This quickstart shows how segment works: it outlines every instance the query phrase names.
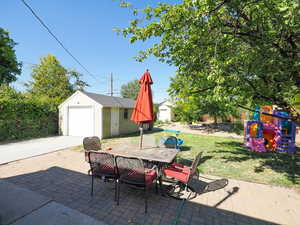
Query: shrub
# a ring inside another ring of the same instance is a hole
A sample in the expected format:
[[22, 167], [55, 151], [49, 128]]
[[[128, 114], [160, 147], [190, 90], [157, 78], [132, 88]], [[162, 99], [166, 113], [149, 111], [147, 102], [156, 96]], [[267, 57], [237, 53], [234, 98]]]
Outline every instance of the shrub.
[[21, 139], [54, 135], [58, 133], [58, 120], [57, 103], [49, 101], [48, 102], [24, 97], [23, 95], [12, 90], [6, 87], [1, 87], [0, 90], [0, 141], [9, 140]]
[[243, 135], [244, 127], [244, 122], [242, 121], [238, 121], [234, 123], [233, 124], [232, 131], [238, 135]]

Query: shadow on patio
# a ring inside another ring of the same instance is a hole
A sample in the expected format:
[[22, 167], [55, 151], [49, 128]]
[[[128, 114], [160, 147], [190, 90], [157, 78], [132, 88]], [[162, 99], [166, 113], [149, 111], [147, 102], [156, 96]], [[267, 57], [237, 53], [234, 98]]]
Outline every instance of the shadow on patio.
[[[82, 173], [60, 167], [51, 167], [49, 169], [6, 178], [4, 180], [39, 193], [48, 197], [64, 205], [112, 225], [128, 225], [149, 224], [170, 225], [174, 224], [177, 215], [181, 209], [182, 202], [169, 197], [164, 197], [159, 194], [155, 194], [154, 187], [149, 197], [148, 213], [144, 214], [144, 205], [143, 192], [129, 187], [125, 185], [121, 186], [120, 204], [118, 207], [114, 201], [114, 183], [106, 183], [99, 181], [95, 183], [94, 196], [90, 197], [90, 177]], [[215, 207], [211, 207], [191, 201], [185, 202], [179, 219], [177, 225], [221, 224], [272, 224], [272, 223], [243, 215], [217, 208], [232, 195], [228, 192], [228, 196], [215, 203]]]

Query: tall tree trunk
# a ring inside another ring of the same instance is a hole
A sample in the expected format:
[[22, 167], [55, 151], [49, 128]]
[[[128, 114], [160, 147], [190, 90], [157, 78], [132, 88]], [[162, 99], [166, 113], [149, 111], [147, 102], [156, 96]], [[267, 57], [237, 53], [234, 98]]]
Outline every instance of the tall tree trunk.
[[214, 116], [214, 124], [217, 124], [217, 116]]

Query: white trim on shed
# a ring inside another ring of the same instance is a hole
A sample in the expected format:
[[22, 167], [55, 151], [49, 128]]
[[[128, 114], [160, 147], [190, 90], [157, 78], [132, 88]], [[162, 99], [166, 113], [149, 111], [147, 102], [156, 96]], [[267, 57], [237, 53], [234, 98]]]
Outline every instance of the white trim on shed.
[[111, 108], [111, 136], [118, 136], [119, 134], [119, 115], [120, 117], [119, 112], [119, 108], [115, 107]]

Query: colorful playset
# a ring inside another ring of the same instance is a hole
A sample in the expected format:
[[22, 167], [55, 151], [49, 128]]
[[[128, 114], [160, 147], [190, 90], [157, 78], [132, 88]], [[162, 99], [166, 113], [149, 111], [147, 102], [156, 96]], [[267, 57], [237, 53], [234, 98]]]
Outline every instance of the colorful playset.
[[[262, 106], [260, 107], [256, 107], [255, 112], [253, 116], [253, 120], [245, 122], [244, 136], [244, 140], [245, 146], [249, 148], [252, 151], [258, 152], [277, 151], [285, 151], [291, 153], [295, 153], [296, 151], [295, 141], [296, 131], [296, 124], [289, 119], [291, 119], [288, 113], [275, 109], [271, 106]], [[261, 114], [260, 110], [265, 113], [271, 114], [272, 115]]]

